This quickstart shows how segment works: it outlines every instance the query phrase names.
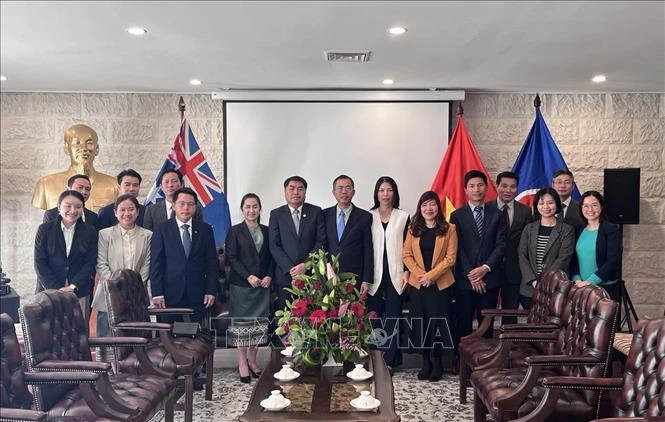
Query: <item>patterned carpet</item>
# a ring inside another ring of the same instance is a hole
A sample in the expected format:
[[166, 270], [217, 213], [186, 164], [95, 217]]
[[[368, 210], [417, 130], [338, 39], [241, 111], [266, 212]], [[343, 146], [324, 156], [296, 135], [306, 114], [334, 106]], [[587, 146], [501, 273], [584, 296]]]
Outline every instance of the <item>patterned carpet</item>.
[[[460, 405], [457, 400], [458, 388], [457, 376], [446, 374], [443, 380], [437, 382], [419, 381], [416, 377], [417, 369], [397, 370], [392, 378], [395, 390], [395, 409], [403, 422], [437, 422], [444, 421], [457, 422], [473, 420], [472, 393], [469, 389], [469, 405]], [[215, 421], [228, 422], [235, 421], [244, 411], [256, 380], [249, 384], [244, 384], [239, 381], [237, 370], [227, 369], [216, 369], [214, 377], [213, 401], [205, 401], [203, 391], [195, 392], [194, 401], [194, 421]], [[183, 421], [183, 412], [175, 412], [175, 421]], [[151, 422], [158, 422], [163, 421], [163, 414], [159, 413]]]

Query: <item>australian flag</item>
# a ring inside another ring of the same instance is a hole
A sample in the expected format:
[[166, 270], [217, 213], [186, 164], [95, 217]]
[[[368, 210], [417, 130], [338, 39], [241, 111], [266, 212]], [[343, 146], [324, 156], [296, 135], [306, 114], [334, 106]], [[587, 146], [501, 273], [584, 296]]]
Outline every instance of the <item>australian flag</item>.
[[186, 119], [182, 123], [179, 134], [175, 137], [173, 146], [165, 161], [159, 171], [145, 201], [145, 205], [164, 201], [164, 194], [158, 183], [166, 169], [177, 169], [183, 176], [185, 185], [195, 191], [202, 206], [204, 221], [213, 227], [216, 245], [221, 246], [224, 242], [231, 223], [228, 203], [220, 185], [209, 166], [202, 152]]
[[[536, 108], [536, 118], [514, 165], [512, 171], [519, 176], [518, 192], [516, 200], [531, 207], [534, 196], [539, 189], [551, 186], [552, 174], [558, 170], [568, 168], [544, 120], [539, 108]], [[576, 185], [571, 197], [577, 200], [581, 197]]]

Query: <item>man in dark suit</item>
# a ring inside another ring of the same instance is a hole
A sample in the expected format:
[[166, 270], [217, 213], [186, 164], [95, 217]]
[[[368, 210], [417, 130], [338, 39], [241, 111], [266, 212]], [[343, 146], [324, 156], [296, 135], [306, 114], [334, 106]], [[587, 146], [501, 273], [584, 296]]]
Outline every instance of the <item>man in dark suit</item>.
[[[143, 220], [143, 227], [149, 230], [153, 231], [163, 222], [172, 218], [173, 214], [173, 196], [175, 192], [183, 187], [183, 177], [181, 173], [174, 169], [168, 169], [163, 172], [160, 182], [160, 185], [164, 194], [164, 201], [159, 202], [149, 205], [145, 209], [145, 216]], [[193, 218], [198, 221], [203, 221], [202, 215], [203, 211], [201, 205], [197, 203]]]
[[[151, 259], [150, 278], [152, 285], [153, 303], [157, 308], [172, 307], [182, 307], [195, 309], [191, 320], [201, 322], [207, 308], [214, 304], [216, 295], [219, 270], [213, 231], [211, 226], [193, 218], [198, 200], [195, 192], [187, 187], [173, 192], [173, 210], [175, 217], [164, 222], [155, 228], [151, 241]], [[160, 320], [171, 322], [173, 318], [160, 318]]]
[[270, 250], [276, 265], [274, 283], [277, 289], [278, 298], [275, 310], [284, 309], [286, 300], [292, 295], [283, 288], [290, 288], [292, 280], [295, 276], [305, 273], [306, 269], [304, 263], [307, 259], [309, 254], [317, 250], [325, 245], [325, 230], [321, 208], [305, 202], [306, 197], [307, 183], [305, 179], [299, 176], [291, 176], [284, 181], [284, 193], [287, 204], [272, 210], [270, 214], [269, 225], [269, 240]]
[[[474, 311], [479, 325], [483, 318], [481, 314], [482, 309], [495, 309], [502, 278], [501, 268], [505, 246], [505, 230], [501, 214], [496, 208], [483, 206], [487, 190], [487, 176], [479, 170], [471, 170], [465, 174], [464, 181], [468, 203], [452, 213], [450, 220], [457, 227], [458, 243], [457, 258], [454, 271], [457, 321], [457, 334], [458, 339], [471, 333]], [[494, 334], [491, 326], [485, 336], [489, 338]]]
[[[73, 190], [81, 193], [84, 199], [84, 202], [87, 201], [91, 194], [91, 183], [89, 178], [87, 175], [77, 174], [70, 177], [67, 182], [67, 186], [62, 188], [65, 190]], [[93, 226], [97, 230], [99, 230], [99, 222], [97, 213], [94, 212], [84, 207], [83, 213], [81, 218], [84, 222]], [[59, 214], [59, 208], [55, 207], [45, 211], [43, 217], [43, 223], [56, 220]]]
[[372, 223], [372, 215], [368, 212], [355, 206], [352, 202], [355, 192], [353, 180], [349, 176], [341, 175], [334, 180], [332, 193], [337, 201], [336, 205], [328, 208], [323, 211], [326, 233], [326, 250], [332, 255], [339, 255], [339, 272], [352, 272], [357, 275], [356, 284], [361, 294], [365, 294], [374, 279], [373, 275], [374, 265], [371, 227]]
[[[139, 173], [132, 169], [127, 169], [122, 171], [117, 176], [118, 188], [118, 196], [128, 194], [138, 198], [142, 178]], [[117, 225], [118, 221], [114, 212], [115, 202], [113, 202], [99, 209], [98, 217], [99, 215], [99, 230]], [[139, 205], [139, 214], [135, 224], [143, 227], [143, 223], [145, 212], [145, 208], [143, 205]]]
[[578, 227], [584, 224], [581, 217], [581, 212], [579, 202], [571, 198], [571, 195], [575, 187], [575, 183], [573, 173], [567, 169], [560, 169], [555, 172], [552, 177], [552, 186], [558, 193], [562, 203], [563, 211], [557, 215], [558, 219], [575, 227]]
[[[530, 208], [515, 200], [519, 178], [514, 172], [506, 171], [497, 175], [496, 184], [498, 195], [498, 199], [485, 203], [490, 207], [496, 208], [500, 211], [506, 231], [506, 245], [502, 267], [501, 301], [503, 309], [515, 309], [519, 307], [519, 299], [520, 283], [522, 278], [519, 265], [518, 250], [520, 240], [523, 229], [532, 219], [532, 213]], [[502, 317], [502, 324], [509, 324], [518, 322], [516, 317]]]

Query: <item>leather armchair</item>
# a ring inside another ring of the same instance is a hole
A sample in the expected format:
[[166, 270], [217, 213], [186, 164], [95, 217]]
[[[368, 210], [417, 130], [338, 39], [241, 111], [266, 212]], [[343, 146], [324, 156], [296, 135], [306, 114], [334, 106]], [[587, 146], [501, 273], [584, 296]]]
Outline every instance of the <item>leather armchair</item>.
[[[20, 317], [24, 335], [28, 373], [26, 377], [47, 377], [51, 382], [35, 385], [34, 390], [36, 410], [45, 412], [51, 417], [70, 415], [92, 420], [100, 418], [129, 421], [148, 421], [161, 407], [165, 408], [165, 419], [171, 422], [173, 415], [173, 393], [175, 389], [175, 381], [169, 378], [152, 375], [139, 376], [127, 374], [108, 375], [111, 368], [109, 363], [92, 361], [90, 347], [99, 346], [114, 346], [139, 347], [145, 345], [146, 340], [142, 338], [88, 338], [86, 325], [78, 299], [74, 294], [55, 290], [45, 290], [35, 295], [33, 301], [22, 306], [20, 310]], [[81, 381], [73, 382], [62, 377], [63, 371], [85, 372], [96, 378], [79, 385]]]
[[[525, 367], [507, 368], [498, 367], [474, 371], [471, 377], [472, 384], [475, 388], [474, 421], [484, 421], [489, 410], [492, 419], [499, 422], [531, 414], [532, 420], [564, 421], [592, 419], [596, 417], [600, 398], [598, 391], [585, 391], [565, 390], [559, 397], [555, 407], [545, 408], [543, 402], [546, 390], [537, 383], [546, 377], [567, 376], [581, 379], [606, 376], [610, 360], [610, 353], [617, 315], [617, 303], [611, 300], [603, 288], [591, 285], [580, 288], [572, 287], [562, 314], [562, 328], [557, 332], [504, 333], [500, 335], [501, 345], [516, 342], [548, 342], [554, 345], [555, 355], [540, 355], [525, 357]], [[503, 348], [496, 357], [507, 356], [507, 351]]]
[[[140, 374], [150, 367], [157, 367], [159, 374], [178, 380], [177, 397], [185, 395], [185, 421], [190, 422], [192, 418], [193, 396], [193, 382], [197, 372], [205, 364], [206, 384], [205, 399], [211, 401], [212, 395], [213, 355], [215, 347], [214, 342], [205, 336], [200, 336], [195, 338], [175, 337], [171, 336], [172, 324], [150, 322], [149, 295], [139, 273], [131, 270], [118, 270], [106, 284], [106, 292], [110, 324], [114, 337], [139, 336], [146, 340], [146, 355], [136, 353], [136, 349], [124, 348], [116, 349], [118, 372]], [[160, 313], [191, 313], [192, 309], [178, 309], [172, 308], [154, 310]], [[143, 360], [148, 359], [148, 366]]]
[[[498, 351], [499, 345], [498, 339], [493, 338], [489, 339], [482, 337], [493, 322], [495, 317], [504, 316], [527, 316], [526, 323], [511, 324], [502, 326], [502, 331], [552, 331], [560, 329], [561, 317], [571, 284], [564, 272], [560, 271], [549, 271], [543, 273], [533, 292], [531, 309], [527, 311], [519, 309], [489, 309], [481, 311], [485, 317], [477, 330], [472, 334], [461, 339], [458, 348], [460, 357], [459, 378], [459, 402], [465, 405], [470, 372], [489, 362]], [[522, 365], [526, 356], [551, 353], [550, 343], [532, 342], [517, 342], [507, 358], [502, 363], [502, 367], [512, 367]]]

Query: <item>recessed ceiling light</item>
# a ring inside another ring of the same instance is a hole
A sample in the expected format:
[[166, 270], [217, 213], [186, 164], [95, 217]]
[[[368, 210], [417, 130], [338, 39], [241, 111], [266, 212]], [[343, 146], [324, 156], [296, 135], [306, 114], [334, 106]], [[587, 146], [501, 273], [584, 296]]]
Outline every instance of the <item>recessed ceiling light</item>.
[[592, 80], [595, 83], [601, 83], [606, 81], [607, 79], [605, 75], [601, 74], [600, 74], [593, 77]]
[[198, 79], [192, 79], [188, 82], [192, 85], [197, 86], [202, 84], [202, 81]]
[[385, 85], [390, 85], [394, 84], [395, 81], [391, 79], [385, 79], [381, 82]]
[[407, 32], [407, 29], [403, 27], [397, 26], [393, 27], [391, 27], [388, 31], [390, 34], [395, 35], [401, 35]]
[[132, 35], [139, 36], [143, 35], [147, 33], [147, 31], [145, 28], [139, 27], [131, 27], [127, 29], [127, 32]]
[[0, 75], [0, 81], [6, 81], [7, 79], [7, 77], [3, 75]]

